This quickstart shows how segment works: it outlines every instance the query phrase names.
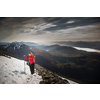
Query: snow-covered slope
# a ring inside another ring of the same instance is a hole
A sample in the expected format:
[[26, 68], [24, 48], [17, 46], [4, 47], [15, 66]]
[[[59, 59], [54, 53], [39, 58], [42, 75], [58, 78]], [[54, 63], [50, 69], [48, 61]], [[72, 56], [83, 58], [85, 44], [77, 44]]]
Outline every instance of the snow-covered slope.
[[[35, 73], [34, 73], [32, 77], [31, 75], [30, 70], [28, 65], [27, 65], [25, 61], [21, 60], [11, 57], [11, 59], [3, 56], [0, 56], [0, 84], [40, 84], [38, 83], [42, 80], [42, 76], [39, 76], [37, 71], [36, 70], [35, 68]], [[25, 68], [24, 66], [25, 63]]]

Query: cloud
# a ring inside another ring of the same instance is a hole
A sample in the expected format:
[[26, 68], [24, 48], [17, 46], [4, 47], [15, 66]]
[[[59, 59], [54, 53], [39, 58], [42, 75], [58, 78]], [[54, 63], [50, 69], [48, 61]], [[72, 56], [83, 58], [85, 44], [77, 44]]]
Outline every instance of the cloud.
[[40, 17], [26, 18], [28, 17], [20, 18], [14, 18], [10, 17], [8, 18], [1, 18], [0, 21], [0, 41], [40, 41], [38, 42], [43, 41], [45, 42], [50, 41], [54, 41], [71, 40], [69, 41], [73, 40], [77, 41], [81, 39], [82, 40], [100, 40], [100, 18], [89, 18], [71, 17], [73, 18], [69, 17]]
[[[60, 34], [64, 33], [62, 34], [72, 33], [73, 31], [73, 35], [74, 33], [79, 31], [80, 33], [80, 31], [84, 32], [84, 30], [88, 29], [86, 30], [90, 30], [96, 27], [95, 25], [88, 25], [86, 26], [79, 26], [72, 28], [65, 29], [57, 30], [56, 33], [62, 33]], [[87, 32], [87, 34], [88, 34], [88, 33]]]
[[34, 26], [34, 29], [40, 30], [44, 30], [44, 29], [57, 26], [58, 25], [54, 25], [51, 23], [48, 24], [44, 23], [42, 24], [40, 24], [36, 26]]
[[[49, 39], [50, 37], [51, 41], [81, 41], [79, 40], [83, 41], [81, 40], [86, 41], [99, 41], [100, 39], [100, 25], [99, 24], [95, 25], [96, 24], [93, 25], [79, 26], [73, 28], [63, 29], [56, 30], [52, 31], [46, 31], [46, 33], [47, 33], [49, 38], [46, 40], [50, 41]], [[43, 35], [44, 37], [46, 36], [44, 35]]]

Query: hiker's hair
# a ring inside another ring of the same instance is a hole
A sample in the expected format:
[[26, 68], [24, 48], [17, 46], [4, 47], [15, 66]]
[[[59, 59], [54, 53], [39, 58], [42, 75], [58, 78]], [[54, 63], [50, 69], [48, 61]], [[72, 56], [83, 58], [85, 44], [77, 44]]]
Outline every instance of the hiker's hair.
[[29, 54], [33, 55], [32, 51], [31, 53], [30, 51]]

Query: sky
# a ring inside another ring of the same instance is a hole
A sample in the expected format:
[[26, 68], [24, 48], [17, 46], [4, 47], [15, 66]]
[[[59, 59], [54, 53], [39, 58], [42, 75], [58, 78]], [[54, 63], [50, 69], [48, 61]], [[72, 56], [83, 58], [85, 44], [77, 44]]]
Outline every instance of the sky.
[[12, 42], [16, 41], [20, 42], [21, 41], [27, 42], [44, 43], [54, 42], [67, 41], [100, 41], [100, 17], [65, 17], [9, 17], [1, 18], [0, 16], [0, 42]]

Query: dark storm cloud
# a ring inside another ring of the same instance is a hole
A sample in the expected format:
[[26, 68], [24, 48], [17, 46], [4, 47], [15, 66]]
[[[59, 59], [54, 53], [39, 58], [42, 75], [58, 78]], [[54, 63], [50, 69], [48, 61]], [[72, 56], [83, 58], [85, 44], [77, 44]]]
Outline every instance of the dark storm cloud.
[[[100, 23], [100, 18], [96, 17], [95, 18], [89, 17], [86, 18], [82, 17], [84, 18], [80, 17], [75, 18], [71, 17], [73, 18], [67, 17], [69, 18], [55, 18], [51, 20], [47, 19], [49, 20], [46, 19], [47, 22], [52, 22], [53, 24], [53, 22], [58, 26], [54, 27], [53, 27], [45, 29], [45, 30], [50, 31], [58, 30], [62, 29], [66, 29], [70, 27], [69, 26], [73, 27], [84, 26], [94, 24]], [[66, 23], [69, 21], [73, 21], [73, 23]]]

